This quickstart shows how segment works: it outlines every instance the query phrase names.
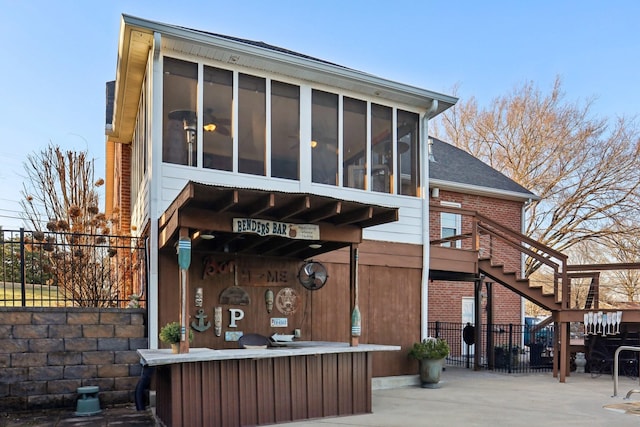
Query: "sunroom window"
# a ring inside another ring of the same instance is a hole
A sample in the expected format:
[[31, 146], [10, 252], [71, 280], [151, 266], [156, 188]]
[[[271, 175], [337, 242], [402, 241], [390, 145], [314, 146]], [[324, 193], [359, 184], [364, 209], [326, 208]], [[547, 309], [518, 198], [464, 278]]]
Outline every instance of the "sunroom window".
[[366, 180], [367, 172], [366, 144], [367, 140], [367, 102], [347, 97], [343, 98], [343, 186], [360, 189], [367, 189], [367, 184]]
[[163, 103], [164, 126], [163, 133], [163, 161], [168, 163], [195, 166], [197, 149], [196, 137], [197, 131], [197, 107], [196, 103], [198, 71], [197, 64], [170, 58], [164, 58]]
[[318, 90], [313, 90], [312, 95], [312, 139], [311, 143], [312, 151], [312, 182], [333, 185], [338, 185], [338, 95]]
[[266, 175], [266, 79], [244, 74], [239, 74], [238, 103], [238, 172], [256, 175]]
[[233, 171], [233, 143], [231, 122], [233, 101], [233, 71], [204, 66], [203, 73], [203, 167], [208, 168], [229, 171]]
[[271, 177], [299, 180], [300, 134], [300, 90], [298, 86], [275, 81], [271, 81]]

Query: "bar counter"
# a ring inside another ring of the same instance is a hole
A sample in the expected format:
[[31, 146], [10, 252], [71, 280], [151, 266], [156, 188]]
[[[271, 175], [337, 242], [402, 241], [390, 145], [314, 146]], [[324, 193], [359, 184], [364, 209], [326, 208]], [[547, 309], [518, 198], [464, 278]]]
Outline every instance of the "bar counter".
[[364, 344], [352, 346], [346, 343], [303, 341], [264, 349], [224, 349], [192, 348], [187, 354], [173, 354], [169, 349], [151, 350], [145, 349], [137, 350], [144, 365], [155, 367], [156, 414], [167, 427], [188, 426], [249, 426], [273, 424], [298, 420], [369, 413], [373, 410], [371, 385], [372, 361], [371, 353], [377, 351], [399, 351], [399, 346]]

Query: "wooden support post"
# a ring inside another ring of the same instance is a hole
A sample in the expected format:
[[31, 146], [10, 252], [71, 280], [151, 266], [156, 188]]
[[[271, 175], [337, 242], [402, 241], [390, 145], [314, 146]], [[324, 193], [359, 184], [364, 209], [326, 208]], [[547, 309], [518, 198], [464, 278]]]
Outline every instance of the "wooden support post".
[[570, 337], [569, 330], [570, 322], [560, 322], [560, 377], [559, 381], [563, 383], [566, 382], [566, 377], [570, 375], [570, 367], [569, 363], [570, 357]]

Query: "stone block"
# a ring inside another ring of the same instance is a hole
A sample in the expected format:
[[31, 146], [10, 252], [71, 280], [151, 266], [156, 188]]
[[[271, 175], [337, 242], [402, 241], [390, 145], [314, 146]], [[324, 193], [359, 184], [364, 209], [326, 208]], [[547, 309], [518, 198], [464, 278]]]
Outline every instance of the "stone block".
[[64, 379], [82, 379], [95, 378], [97, 375], [97, 367], [93, 365], [88, 366], [86, 365], [76, 365], [74, 366], [66, 366], [64, 370]]
[[149, 349], [148, 338], [144, 337], [146, 338], [130, 338], [129, 341], [129, 349], [131, 350], [146, 349]]
[[4, 312], [0, 313], [0, 324], [9, 325], [31, 325], [32, 313], [28, 311], [11, 311], [9, 312]]
[[145, 323], [145, 314], [143, 313], [139, 313], [135, 312], [137, 313], [131, 313], [131, 324], [134, 325], [144, 325]]
[[12, 333], [12, 329], [13, 325], [0, 325], [0, 336], [5, 337], [10, 337]]
[[5, 368], [10, 367], [10, 354], [0, 354], [0, 368]]
[[63, 366], [46, 366], [44, 367], [33, 367], [29, 368], [28, 373], [28, 379], [31, 381], [43, 381], [58, 380], [63, 378], [64, 369]]
[[117, 364], [108, 364], [106, 365], [98, 365], [98, 377], [102, 378], [113, 377], [123, 377], [129, 375], [129, 365], [123, 364], [125, 365]]
[[139, 364], [130, 364], [129, 367], [129, 375], [131, 376], [138, 377], [141, 375], [142, 371], [142, 365], [138, 363]]
[[144, 337], [145, 329], [144, 325], [124, 325], [120, 326], [115, 326], [115, 336], [118, 337], [131, 338], [135, 338]]
[[114, 362], [117, 364], [140, 364], [140, 357], [136, 351], [129, 351], [121, 351], [115, 352], [115, 357]]
[[61, 352], [52, 352], [48, 353], [48, 365], [52, 366], [67, 365], [77, 365], [82, 364], [82, 353], [75, 351], [65, 351]]
[[82, 330], [83, 328], [83, 337], [88, 338], [109, 338], [114, 337], [114, 333], [115, 327], [114, 325], [83, 325]]
[[137, 384], [140, 378], [136, 377], [118, 377], [116, 378], [115, 379], [115, 389], [118, 390], [135, 390]]
[[49, 381], [47, 385], [47, 393], [52, 394], [67, 394], [76, 393], [77, 388], [81, 386], [81, 380], [77, 379], [72, 380], [61, 380]]
[[89, 352], [82, 352], [82, 363], [86, 365], [97, 365], [110, 363], [114, 363], [114, 352], [110, 351], [93, 351]]
[[78, 338], [82, 336], [82, 325], [50, 325], [49, 330], [49, 338]]
[[27, 352], [29, 348], [28, 343], [28, 339], [0, 339], [0, 353], [14, 353]]
[[34, 410], [56, 408], [69, 408], [75, 405], [75, 394], [47, 394], [41, 395], [28, 396], [26, 405], [27, 405], [29, 409]]
[[29, 351], [39, 353], [53, 352], [64, 351], [64, 340], [61, 338], [54, 339], [29, 339]]
[[101, 392], [104, 391], [109, 391], [114, 390], [114, 382], [115, 384], [114, 378], [93, 378], [89, 380], [85, 380], [84, 386], [98, 386]]
[[134, 390], [126, 391], [120, 391], [116, 390], [114, 391], [108, 391], [100, 394], [100, 400], [105, 406], [110, 405], [121, 404], [126, 403], [130, 403], [134, 401]]
[[0, 399], [0, 411], [6, 412], [23, 411], [27, 409], [27, 403], [28, 401], [26, 396], [19, 397], [11, 396]]
[[131, 315], [126, 312], [100, 312], [100, 324], [107, 325], [127, 325], [131, 324]]
[[51, 325], [55, 324], [59, 325], [66, 324], [67, 320], [67, 312], [47, 312], [37, 312], [32, 314], [32, 324], [37, 325]]
[[64, 338], [65, 347], [65, 351], [93, 351], [97, 350], [98, 346], [98, 340], [95, 338]]
[[129, 340], [126, 338], [103, 338], [98, 341], [98, 350], [103, 351], [116, 351], [129, 350]]
[[15, 325], [12, 330], [12, 334], [14, 338], [48, 338], [48, 325]]
[[23, 381], [23, 382], [12, 384], [11, 387], [10, 394], [13, 396], [22, 396], [41, 395], [46, 394], [46, 381]]
[[11, 367], [15, 368], [24, 367], [39, 367], [47, 365], [47, 353], [15, 353], [11, 355]]
[[28, 368], [5, 368], [0, 371], [0, 383], [5, 384], [12, 384], [16, 382], [25, 381], [28, 379]]
[[100, 315], [98, 312], [87, 312], [81, 311], [75, 312], [68, 312], [67, 317], [67, 324], [72, 325], [85, 325], [98, 324]]
[[9, 396], [10, 394], [10, 386], [9, 384], [5, 384], [0, 382], [0, 398], [4, 398]]

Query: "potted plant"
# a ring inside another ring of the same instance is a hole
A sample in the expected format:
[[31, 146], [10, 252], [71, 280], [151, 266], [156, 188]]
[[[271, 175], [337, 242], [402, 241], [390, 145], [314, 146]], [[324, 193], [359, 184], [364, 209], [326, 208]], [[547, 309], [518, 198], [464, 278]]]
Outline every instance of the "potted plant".
[[440, 380], [440, 375], [443, 365], [444, 359], [449, 355], [450, 349], [446, 340], [439, 338], [429, 337], [421, 341], [414, 343], [409, 352], [409, 356], [419, 361], [419, 369], [421, 384], [423, 388], [436, 388]]
[[[160, 329], [159, 338], [164, 343], [170, 344], [174, 353], [178, 353], [178, 345], [181, 340], [181, 327], [179, 322], [169, 322]], [[191, 342], [193, 339], [193, 331], [189, 328], [189, 341]]]

